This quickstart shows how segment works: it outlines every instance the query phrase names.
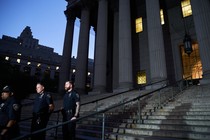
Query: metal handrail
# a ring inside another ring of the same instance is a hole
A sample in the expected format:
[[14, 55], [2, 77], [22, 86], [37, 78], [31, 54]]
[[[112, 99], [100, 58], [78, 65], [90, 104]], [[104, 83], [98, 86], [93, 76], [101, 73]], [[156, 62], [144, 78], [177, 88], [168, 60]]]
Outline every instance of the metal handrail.
[[[136, 89], [133, 89], [129, 90], [122, 92], [117, 93], [113, 95], [110, 95], [106, 97], [102, 97], [102, 98], [91, 101], [84, 103], [81, 104], [81, 106], [93, 103], [96, 103], [103, 100], [116, 96], [121, 94], [121, 95], [128, 92], [135, 90]], [[162, 80], [159, 81], [155, 82], [154, 82], [150, 84], [145, 85], [140, 88], [142, 88], [152, 85], [166, 81], [168, 80], [166, 79]], [[34, 117], [27, 117], [29, 118], [22, 119], [18, 122], [29, 120], [33, 118]], [[51, 113], [57, 113], [61, 111], [60, 109], [56, 110]]]

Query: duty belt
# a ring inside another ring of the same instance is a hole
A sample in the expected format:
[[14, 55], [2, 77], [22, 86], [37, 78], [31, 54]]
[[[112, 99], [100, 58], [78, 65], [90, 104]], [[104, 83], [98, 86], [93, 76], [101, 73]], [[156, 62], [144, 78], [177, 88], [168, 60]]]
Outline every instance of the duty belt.
[[68, 114], [72, 114], [73, 113], [72, 110], [65, 110], [65, 113]]

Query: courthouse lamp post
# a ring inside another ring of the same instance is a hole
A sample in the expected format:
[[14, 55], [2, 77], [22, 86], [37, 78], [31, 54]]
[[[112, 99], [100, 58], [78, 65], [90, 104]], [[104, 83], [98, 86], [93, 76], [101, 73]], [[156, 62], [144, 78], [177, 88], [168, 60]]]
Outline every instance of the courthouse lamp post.
[[[189, 66], [191, 70], [190, 58], [190, 55], [192, 52], [193, 51], [192, 46], [192, 41], [190, 35], [189, 36], [186, 32], [185, 35], [183, 42], [184, 44], [184, 50], [187, 55], [188, 53], [189, 59]], [[193, 82], [192, 79], [192, 72], [191, 75], [191, 82]], [[187, 85], [188, 87], [188, 83], [187, 81]]]
[[190, 55], [192, 52], [193, 51], [192, 46], [192, 41], [190, 35], [189, 35], [186, 33], [183, 41], [184, 45], [184, 49], [185, 53], [187, 53], [190, 57]]

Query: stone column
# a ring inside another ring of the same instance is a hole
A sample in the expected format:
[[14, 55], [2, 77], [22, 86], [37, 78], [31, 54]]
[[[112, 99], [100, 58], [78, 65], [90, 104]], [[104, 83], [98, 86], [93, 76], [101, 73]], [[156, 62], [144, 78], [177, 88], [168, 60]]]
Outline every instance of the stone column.
[[130, 5], [130, 0], [119, 0], [119, 84], [118, 89], [122, 91], [125, 90], [131, 89], [133, 85], [132, 81], [132, 53], [131, 34], [131, 24]]
[[200, 55], [202, 63], [203, 74], [203, 78], [200, 82], [201, 84], [210, 83], [210, 54], [209, 56], [210, 50], [210, 28], [209, 24], [210, 18], [210, 4], [209, 0], [201, 0], [199, 1], [195, 0], [191, 0], [192, 9], [194, 22], [195, 26], [196, 33], [199, 46]]
[[114, 29], [113, 36], [113, 88], [114, 90], [118, 88], [119, 82], [118, 78], [119, 79], [118, 71], [119, 73], [119, 25], [118, 27], [119, 23], [119, 12], [115, 12], [114, 15], [114, 23], [113, 27], [114, 25], [113, 31]]
[[97, 25], [96, 41], [95, 50], [94, 75], [94, 87], [93, 91], [96, 92], [100, 93], [105, 91], [106, 87], [106, 71], [107, 51], [107, 40], [108, 14], [108, 4], [107, 0], [99, 0], [98, 16]]
[[50, 73], [50, 78], [53, 79], [54, 79], [55, 74], [55, 70], [51, 70]]
[[59, 92], [60, 92], [65, 89], [64, 88], [65, 81], [69, 80], [70, 76], [71, 60], [72, 48], [73, 36], [74, 26], [75, 18], [76, 18], [72, 12], [73, 11], [65, 11], [65, 13], [67, 18], [67, 22], [65, 35], [63, 51], [62, 59], [61, 64], [59, 76]]
[[166, 65], [165, 55], [164, 46], [163, 35], [161, 23], [160, 18], [160, 12], [159, 1], [157, 0], [146, 0], [146, 4], [147, 22], [148, 38], [149, 54], [150, 62], [150, 66], [151, 82], [155, 82], [166, 79], [167, 78]]
[[[31, 69], [30, 76], [34, 76], [36, 71], [36, 66], [31, 66]], [[32, 63], [32, 65], [33, 65], [33, 64]]]
[[78, 48], [76, 64], [75, 82], [75, 89], [81, 94], [85, 94], [86, 83], [87, 73], [88, 60], [89, 36], [90, 29], [89, 18], [90, 15], [89, 10], [87, 7], [85, 7], [82, 9], [81, 16], [81, 20], [79, 38]]

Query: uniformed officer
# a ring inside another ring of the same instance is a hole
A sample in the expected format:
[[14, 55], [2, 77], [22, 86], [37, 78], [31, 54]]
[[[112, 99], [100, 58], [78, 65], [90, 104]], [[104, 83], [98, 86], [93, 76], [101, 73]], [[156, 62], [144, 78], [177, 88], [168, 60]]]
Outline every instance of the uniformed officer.
[[[41, 83], [37, 83], [36, 88], [37, 93], [38, 93], [36, 97], [35, 97], [33, 109], [33, 116], [31, 126], [31, 130], [32, 132], [36, 131], [40, 129], [46, 128], [47, 124], [49, 120], [50, 115], [53, 111], [54, 109], [54, 105], [52, 97], [50, 93], [46, 93], [44, 90], [44, 85]], [[41, 132], [43, 133], [39, 133], [33, 136], [32, 135], [32, 140], [45, 140], [45, 136], [46, 132]]]
[[[73, 89], [73, 83], [72, 81], [69, 81], [65, 82], [65, 89], [66, 93], [63, 98], [63, 107], [62, 111], [63, 117], [63, 122], [71, 120], [74, 120], [79, 117], [80, 103], [80, 97], [78, 93]], [[75, 136], [76, 122], [71, 122], [63, 126], [63, 139], [66, 140], [74, 140], [75, 138]]]
[[20, 102], [16, 99], [14, 98], [13, 93], [11, 87], [7, 86], [5, 86], [2, 91], [1, 95], [2, 101], [1, 99], [0, 110], [0, 132], [1, 136], [0, 139], [3, 140], [9, 140], [18, 136], [19, 136], [19, 128], [18, 121], [20, 120], [21, 106]]

